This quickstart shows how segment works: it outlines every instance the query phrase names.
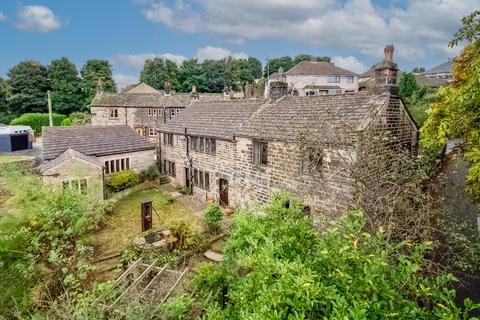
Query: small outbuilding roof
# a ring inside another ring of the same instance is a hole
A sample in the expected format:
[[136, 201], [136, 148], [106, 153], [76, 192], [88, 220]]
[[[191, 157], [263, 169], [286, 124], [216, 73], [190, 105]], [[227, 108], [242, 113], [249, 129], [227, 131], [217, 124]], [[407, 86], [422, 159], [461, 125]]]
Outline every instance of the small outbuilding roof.
[[155, 149], [155, 145], [136, 133], [134, 129], [124, 125], [113, 126], [100, 126], [96, 127], [86, 126], [56, 127], [43, 127], [42, 132], [43, 158], [47, 161], [55, 159], [68, 149], [72, 149], [85, 155], [95, 157], [119, 154]]
[[49, 170], [66, 161], [73, 159], [79, 159], [96, 166], [102, 167], [102, 165], [98, 162], [96, 158], [88, 156], [82, 153], [81, 153], [69, 148], [53, 160], [44, 162], [40, 165], [38, 169], [43, 173]]
[[33, 131], [30, 126], [17, 126], [3, 125], [5, 126], [0, 126], [0, 134], [7, 134], [5, 135], [11, 134], [28, 133], [33, 132]]

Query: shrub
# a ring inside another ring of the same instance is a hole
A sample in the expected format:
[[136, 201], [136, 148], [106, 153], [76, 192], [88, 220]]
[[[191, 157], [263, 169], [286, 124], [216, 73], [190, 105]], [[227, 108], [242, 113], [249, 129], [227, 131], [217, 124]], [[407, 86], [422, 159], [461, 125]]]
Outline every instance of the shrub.
[[134, 186], [140, 184], [140, 179], [138, 175], [134, 172], [130, 170], [124, 170], [119, 172], [118, 172], [111, 175], [106, 184], [107, 189], [112, 192], [118, 192]]
[[[21, 125], [30, 126], [34, 130], [36, 135], [42, 134], [41, 133], [42, 126], [49, 126], [49, 118], [48, 114], [36, 113], [26, 113], [17, 118], [13, 119], [10, 123], [12, 125]], [[64, 115], [54, 114], [52, 115], [53, 121], [53, 126], [61, 126], [62, 122], [67, 117]]]
[[199, 245], [202, 240], [199, 234], [195, 230], [193, 225], [183, 220], [173, 220], [170, 224], [166, 226], [171, 232], [169, 241], [171, 245], [170, 249], [179, 249], [184, 250], [193, 248]]
[[72, 126], [73, 124], [72, 120], [70, 118], [66, 118], [61, 122], [61, 126]]
[[156, 164], [154, 164], [152, 165], [146, 169], [141, 171], [139, 175], [141, 181], [153, 181], [159, 177], [160, 176], [160, 172]]
[[90, 124], [91, 122], [91, 116], [89, 113], [75, 112], [71, 114], [70, 113], [69, 117], [72, 121], [74, 125], [83, 125]]
[[213, 203], [209, 205], [204, 214], [204, 218], [207, 225], [210, 231], [214, 233], [218, 233], [220, 230], [220, 225], [219, 223], [222, 217], [222, 212], [219, 204], [217, 203]]
[[184, 186], [183, 185], [180, 189], [180, 191], [182, 194], [191, 195], [192, 193], [192, 188]]
[[188, 315], [189, 310], [191, 309], [194, 302], [192, 298], [184, 294], [182, 295], [176, 296], [169, 299], [162, 307], [162, 312], [166, 317], [167, 319], [176, 320], [187, 320], [191, 318]]

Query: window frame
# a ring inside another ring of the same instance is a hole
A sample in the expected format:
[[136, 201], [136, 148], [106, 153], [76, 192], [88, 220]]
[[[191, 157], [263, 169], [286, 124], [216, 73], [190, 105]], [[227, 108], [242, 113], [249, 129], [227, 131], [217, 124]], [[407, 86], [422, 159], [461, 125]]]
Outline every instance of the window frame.
[[327, 78], [327, 83], [340, 83], [341, 79], [341, 76], [339, 75], [328, 75]]
[[302, 161], [302, 168], [303, 174], [310, 175], [315, 175], [319, 176], [323, 175], [324, 154], [324, 150], [320, 148], [316, 147], [306, 147], [304, 155]]
[[354, 83], [354, 81], [355, 77], [353, 76], [347, 76], [347, 83]]
[[192, 182], [195, 187], [198, 187], [204, 189], [208, 191], [210, 190], [210, 172], [194, 168], [193, 169], [193, 180]]
[[118, 108], [111, 108], [109, 111], [109, 118], [112, 119], [118, 119], [119, 117]]
[[252, 163], [255, 165], [268, 165], [268, 143], [264, 141], [253, 141], [252, 148]]

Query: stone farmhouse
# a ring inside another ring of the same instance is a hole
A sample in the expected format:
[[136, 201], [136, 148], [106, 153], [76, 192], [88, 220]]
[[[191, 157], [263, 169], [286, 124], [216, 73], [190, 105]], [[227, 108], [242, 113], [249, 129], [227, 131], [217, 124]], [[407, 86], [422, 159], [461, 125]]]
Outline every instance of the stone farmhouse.
[[92, 126], [119, 125], [127, 125], [135, 129], [137, 133], [148, 138], [150, 140], [156, 140], [158, 126], [172, 119], [188, 106], [198, 101], [205, 101], [230, 99], [229, 94], [202, 94], [197, 92], [194, 86], [191, 93], [176, 93], [169, 89], [167, 84], [167, 89], [163, 91], [158, 91], [144, 83], [141, 83], [125, 92], [119, 93], [105, 93], [99, 88], [95, 97], [90, 105], [90, 109], [92, 117]]
[[281, 69], [276, 73], [269, 76], [265, 92], [265, 97], [269, 96], [268, 88], [272, 82], [284, 82], [288, 84], [289, 88], [289, 95], [309, 96], [316, 95], [321, 95], [357, 92], [359, 83], [358, 74], [338, 67], [331, 63], [323, 61], [318, 61], [313, 59], [310, 61], [302, 61], [292, 68], [285, 72]]
[[43, 162], [40, 166], [39, 170], [44, 182], [74, 189], [85, 193], [89, 192], [100, 198], [104, 198], [104, 179], [113, 173], [128, 169], [138, 172], [147, 168], [156, 162], [156, 146], [143, 137], [139, 136], [133, 129], [125, 125], [89, 127], [85, 126], [61, 127], [44, 127], [42, 140], [43, 150]]
[[[252, 201], [267, 201], [272, 192], [289, 191], [303, 197], [309, 210], [322, 212], [332, 215], [344, 212], [355, 202], [358, 183], [355, 168], [368, 168], [371, 161], [380, 159], [379, 150], [387, 154], [404, 150], [412, 154], [416, 153], [418, 129], [399, 97], [396, 82], [398, 67], [393, 61], [393, 47], [387, 47], [384, 61], [376, 65], [375, 74], [377, 85], [372, 93], [358, 93], [343, 95], [288, 96], [287, 86], [277, 86], [271, 92], [276, 94], [271, 101], [253, 100], [214, 102], [201, 102], [189, 107], [174, 119], [160, 126], [159, 146], [162, 169], [175, 185], [192, 187], [193, 194], [204, 200], [212, 198], [227, 206], [241, 207]], [[383, 145], [381, 149], [374, 147], [373, 142]]]

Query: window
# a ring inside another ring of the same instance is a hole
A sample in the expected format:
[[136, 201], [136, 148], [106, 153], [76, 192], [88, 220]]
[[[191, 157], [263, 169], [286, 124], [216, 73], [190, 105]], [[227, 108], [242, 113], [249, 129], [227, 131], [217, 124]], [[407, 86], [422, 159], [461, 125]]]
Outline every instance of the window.
[[210, 176], [208, 172], [196, 169], [194, 169], [193, 182], [194, 185], [208, 190], [210, 189]]
[[62, 182], [62, 187], [65, 189], [69, 188], [80, 193], [85, 194], [87, 193], [87, 179], [83, 178], [85, 179], [75, 180], [67, 180]]
[[176, 166], [174, 162], [168, 160], [164, 160], [164, 172], [168, 175], [173, 176], [171, 177], [176, 177]]
[[354, 83], [354, 76], [348, 76], [347, 79], [347, 83]]
[[147, 113], [149, 117], [152, 116], [152, 112], [153, 114], [152, 109], [148, 109], [147, 112]]
[[171, 145], [173, 146], [173, 134], [165, 133], [163, 135], [163, 140], [164, 144]]
[[257, 142], [256, 140], [253, 144], [253, 163], [256, 164], [266, 164], [268, 163], [267, 158], [267, 144], [262, 142]]
[[129, 168], [129, 158], [119, 158], [121, 159], [109, 160], [104, 162], [105, 172], [106, 175], [111, 174], [124, 170], [128, 170]]
[[110, 118], [118, 118], [118, 109], [111, 109], [110, 112]]
[[215, 154], [216, 150], [216, 140], [212, 138], [196, 137], [190, 137], [190, 147], [192, 151], [201, 152], [209, 154]]
[[156, 136], [157, 134], [156, 130], [154, 129], [156, 128], [149, 128], [149, 136]]
[[153, 116], [156, 117], [157, 117], [157, 109], [153, 109]]
[[336, 75], [332, 76], [328, 76], [327, 78], [327, 82], [330, 83], [340, 83], [340, 76]]
[[170, 111], [170, 118], [172, 119], [181, 112], [181, 109], [179, 108], [171, 108]]
[[323, 155], [322, 150], [321, 150], [317, 148], [307, 148], [305, 154], [303, 162], [303, 168], [304, 174], [318, 174], [322, 172], [323, 160]]

